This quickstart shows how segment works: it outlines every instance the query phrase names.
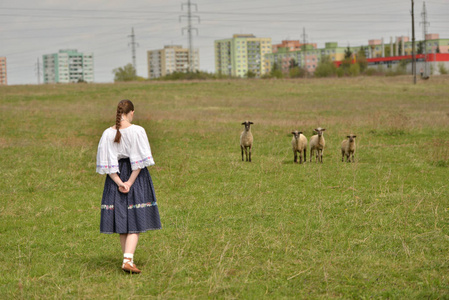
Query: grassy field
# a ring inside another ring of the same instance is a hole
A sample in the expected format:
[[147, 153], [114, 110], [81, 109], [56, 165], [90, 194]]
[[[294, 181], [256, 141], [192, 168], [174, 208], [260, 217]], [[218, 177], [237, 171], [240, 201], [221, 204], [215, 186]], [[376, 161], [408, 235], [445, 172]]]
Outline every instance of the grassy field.
[[[0, 299], [58, 298], [257, 299], [269, 298], [326, 299], [330, 298], [449, 299], [449, 76], [441, 76], [413, 85], [410, 77], [289, 80], [245, 80], [198, 82], [16, 86], [0, 87], [0, 246]], [[102, 131], [113, 124], [117, 102], [125, 98], [132, 100], [136, 108], [135, 123], [145, 127], [157, 165], [149, 168], [155, 185], [163, 230], [142, 234], [135, 257], [136, 264], [144, 271], [140, 276], [129, 276], [120, 271], [121, 253], [118, 236], [99, 234], [100, 204], [105, 177], [95, 173], [96, 150]], [[323, 163], [293, 164], [290, 132], [295, 129], [302, 130], [309, 139], [317, 126], [325, 128], [326, 146]], [[253, 121], [254, 146], [252, 163], [241, 162], [239, 136], [245, 119]], [[349, 132], [357, 135], [356, 163], [342, 163], [339, 145]]]

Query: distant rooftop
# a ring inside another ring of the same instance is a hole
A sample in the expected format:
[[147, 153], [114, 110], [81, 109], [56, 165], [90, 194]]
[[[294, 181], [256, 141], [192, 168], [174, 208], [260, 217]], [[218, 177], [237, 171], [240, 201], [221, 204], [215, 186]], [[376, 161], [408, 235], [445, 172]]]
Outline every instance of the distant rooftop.
[[252, 34], [235, 34], [234, 33], [233, 38], [254, 38], [256, 37]]
[[182, 45], [165, 45], [164, 47], [165, 49], [170, 48], [176, 48], [174, 49], [178, 48], [182, 48]]

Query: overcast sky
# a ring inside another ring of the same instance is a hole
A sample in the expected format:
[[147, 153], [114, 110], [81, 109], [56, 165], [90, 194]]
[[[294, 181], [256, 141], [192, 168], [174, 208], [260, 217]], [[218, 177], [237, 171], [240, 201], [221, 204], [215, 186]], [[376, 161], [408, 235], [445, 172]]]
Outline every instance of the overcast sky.
[[[187, 13], [187, 6], [181, 11], [181, 4], [188, 0], [79, 0], [75, 1], [61, 0], [0, 0], [0, 56], [7, 56], [8, 84], [37, 84], [36, 65], [38, 57], [42, 64], [42, 55], [56, 53], [61, 49], [77, 49], [81, 52], [94, 52], [94, 82], [113, 82], [112, 70], [132, 62], [132, 55], [129, 36], [133, 26], [137, 44], [137, 74], [148, 78], [146, 51], [163, 48], [165, 44], [188, 46], [187, 35], [182, 35], [182, 28], [188, 25], [185, 17], [179, 23], [179, 16]], [[229, 38], [234, 34], [251, 33], [259, 37], [271, 37], [273, 45], [285, 39], [303, 40], [302, 34], [305, 27], [308, 42], [313, 42], [324, 48], [324, 42], [338, 42], [339, 46], [353, 46], [366, 45], [369, 39], [384, 39], [387, 44], [390, 38], [403, 35], [411, 37], [411, 0], [278, 0], [191, 0], [197, 5], [198, 11], [193, 8], [194, 14], [200, 17], [200, 23], [193, 19], [193, 23], [199, 34], [194, 36], [194, 47], [200, 50], [200, 69], [214, 73], [214, 40]], [[430, 0], [426, 2], [430, 33], [439, 33], [441, 38], [449, 38], [449, 0]], [[417, 41], [423, 38], [421, 13], [423, 9], [423, 1], [415, 0], [415, 28]]]

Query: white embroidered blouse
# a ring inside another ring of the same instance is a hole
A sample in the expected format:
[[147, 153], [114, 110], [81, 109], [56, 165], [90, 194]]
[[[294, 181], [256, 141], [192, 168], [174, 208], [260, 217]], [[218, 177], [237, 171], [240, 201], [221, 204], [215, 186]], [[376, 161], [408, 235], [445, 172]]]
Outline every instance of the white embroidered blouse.
[[115, 143], [114, 141], [117, 130], [110, 127], [104, 131], [99, 143], [98, 148], [97, 155], [96, 172], [100, 174], [106, 174], [119, 173], [119, 167], [118, 160], [125, 158], [129, 158], [131, 163], [132, 170], [141, 169], [155, 164], [152, 155], [150, 146], [147, 135], [143, 127], [136, 125], [132, 125], [123, 129], [119, 129], [122, 136], [121, 137], [120, 143]]

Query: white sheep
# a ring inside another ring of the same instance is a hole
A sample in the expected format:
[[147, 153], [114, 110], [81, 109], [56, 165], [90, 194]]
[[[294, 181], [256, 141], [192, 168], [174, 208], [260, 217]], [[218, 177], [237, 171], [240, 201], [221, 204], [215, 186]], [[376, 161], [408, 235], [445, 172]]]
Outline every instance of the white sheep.
[[[240, 137], [240, 144], [242, 157], [242, 161], [244, 161], [243, 151], [245, 151], [246, 161], [252, 162], [251, 161], [251, 151], [253, 144], [253, 135], [252, 135], [250, 126], [254, 123], [253, 122], [247, 121], [246, 121], [241, 124], [246, 126]], [[248, 154], [249, 151], [249, 156]]]
[[299, 131], [292, 131], [293, 137], [291, 142], [294, 155], [294, 163], [297, 163], [297, 152], [299, 152], [299, 156], [300, 160], [299, 163], [302, 164], [303, 160], [303, 155], [304, 157], [304, 162], [306, 162], [306, 156], [308, 139]]
[[325, 140], [323, 134], [325, 130], [324, 128], [319, 127], [314, 130], [317, 134], [312, 136], [310, 139], [310, 163], [312, 160], [313, 154], [315, 150], [317, 151], [316, 156], [316, 162], [318, 161], [322, 163], [323, 161], [323, 153], [325, 145]]
[[342, 162], [344, 162], [344, 158], [346, 155], [346, 161], [349, 162], [351, 161], [351, 155], [352, 157], [352, 162], [355, 162], [354, 158], [354, 154], [356, 149], [356, 145], [355, 140], [356, 136], [357, 135], [351, 134], [347, 136], [347, 139], [343, 140], [341, 144]]

